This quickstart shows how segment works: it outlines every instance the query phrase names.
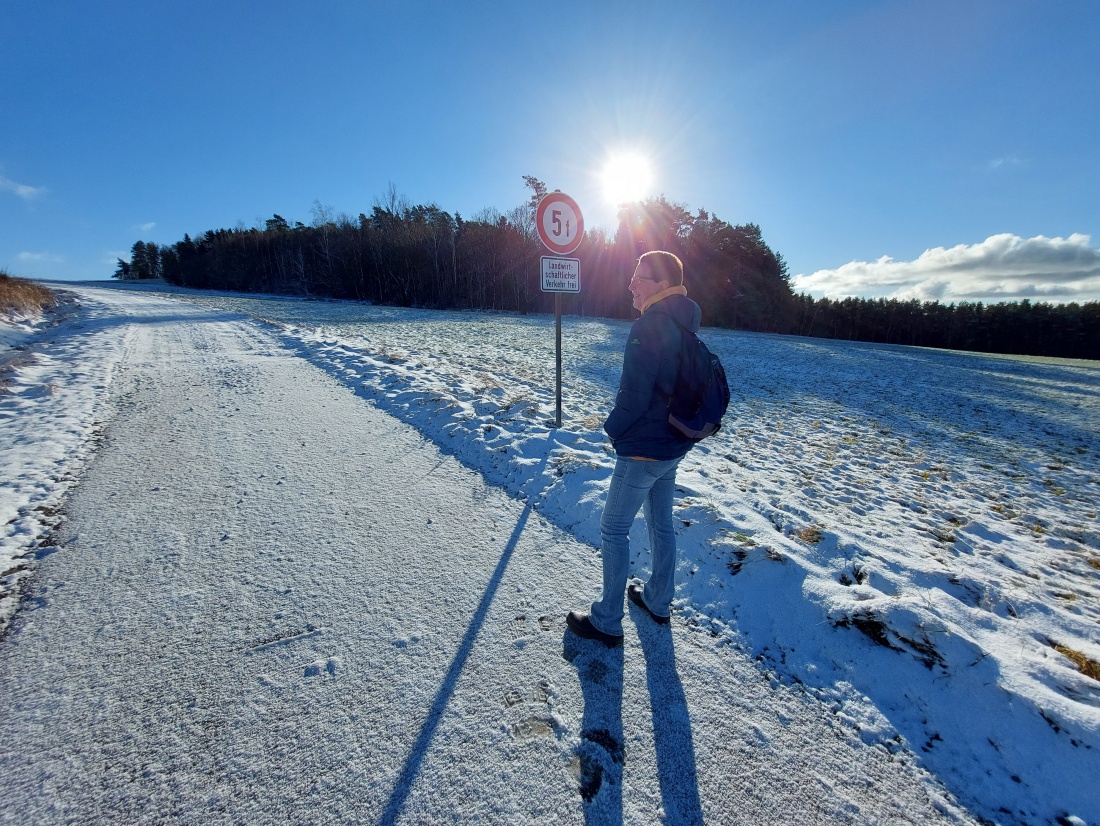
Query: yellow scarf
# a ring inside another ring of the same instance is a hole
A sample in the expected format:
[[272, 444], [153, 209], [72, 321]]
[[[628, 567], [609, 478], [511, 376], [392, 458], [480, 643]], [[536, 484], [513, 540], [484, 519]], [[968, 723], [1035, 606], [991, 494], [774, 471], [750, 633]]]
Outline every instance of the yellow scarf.
[[644, 314], [649, 307], [661, 300], [671, 295], [680, 295], [687, 296], [686, 286], [678, 285], [669, 288], [653, 295], [644, 304], [640, 311]]

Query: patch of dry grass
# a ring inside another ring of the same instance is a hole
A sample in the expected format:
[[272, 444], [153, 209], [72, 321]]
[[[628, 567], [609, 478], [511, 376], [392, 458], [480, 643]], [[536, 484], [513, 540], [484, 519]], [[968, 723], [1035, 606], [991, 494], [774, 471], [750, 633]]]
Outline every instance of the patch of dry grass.
[[817, 543], [823, 540], [824, 536], [821, 530], [814, 526], [810, 526], [801, 530], [797, 535], [800, 540], [807, 543]]
[[1055, 650], [1062, 654], [1071, 660], [1083, 674], [1095, 680], [1100, 681], [1100, 663], [1090, 659], [1083, 653], [1059, 644], [1052, 644]]
[[0, 316], [35, 313], [54, 308], [58, 302], [50, 290], [19, 278], [11, 276], [6, 270], [0, 269]]

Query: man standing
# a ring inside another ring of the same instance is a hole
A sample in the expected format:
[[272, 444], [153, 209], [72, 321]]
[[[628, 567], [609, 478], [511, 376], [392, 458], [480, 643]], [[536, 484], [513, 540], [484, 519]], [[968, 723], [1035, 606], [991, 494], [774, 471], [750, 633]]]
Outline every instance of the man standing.
[[603, 425], [618, 455], [601, 522], [603, 582], [602, 597], [591, 606], [590, 613], [569, 612], [567, 626], [577, 635], [613, 646], [622, 645], [623, 597], [629, 570], [629, 530], [639, 509], [643, 510], [649, 533], [653, 572], [643, 588], [633, 583], [626, 595], [658, 623], [668, 623], [673, 592], [676, 551], [672, 512], [676, 470], [693, 443], [672, 433], [668, 426], [668, 402], [677, 378], [683, 328], [697, 333], [701, 320], [701, 308], [686, 295], [681, 259], [669, 252], [655, 251], [641, 255], [629, 285], [634, 307], [643, 313], [629, 331], [616, 404]]

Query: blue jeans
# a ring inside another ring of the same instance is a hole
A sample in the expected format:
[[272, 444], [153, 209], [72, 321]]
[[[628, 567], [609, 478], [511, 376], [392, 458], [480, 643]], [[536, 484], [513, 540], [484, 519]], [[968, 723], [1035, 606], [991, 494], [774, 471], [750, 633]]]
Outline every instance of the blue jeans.
[[611, 480], [601, 522], [603, 577], [603, 590], [601, 598], [591, 606], [590, 620], [597, 629], [607, 634], [622, 635], [623, 602], [629, 570], [629, 532], [639, 509], [643, 510], [649, 533], [652, 562], [652, 573], [643, 590], [643, 600], [653, 613], [663, 616], [669, 615], [674, 589], [674, 576], [676, 549], [672, 510], [676, 471], [682, 457], [670, 460], [650, 461], [618, 457]]

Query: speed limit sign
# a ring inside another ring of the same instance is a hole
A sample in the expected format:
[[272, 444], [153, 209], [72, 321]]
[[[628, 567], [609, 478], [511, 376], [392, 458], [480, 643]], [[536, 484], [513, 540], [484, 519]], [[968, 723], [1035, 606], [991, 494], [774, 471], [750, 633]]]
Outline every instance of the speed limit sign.
[[[558, 191], [546, 195], [539, 201], [536, 211], [536, 227], [541, 240], [548, 250], [556, 256], [567, 256], [580, 246], [584, 230], [582, 214], [576, 202], [570, 197]], [[556, 325], [556, 418], [552, 424], [560, 428], [562, 421], [562, 358], [561, 335], [561, 291], [579, 292], [580, 286], [580, 260], [574, 259], [542, 257], [543, 290], [554, 292]]]
[[576, 202], [570, 197], [560, 192], [553, 192], [543, 197], [539, 202], [536, 213], [536, 225], [539, 236], [546, 248], [556, 255], [569, 255], [579, 247], [583, 237], [584, 226], [581, 212]]

